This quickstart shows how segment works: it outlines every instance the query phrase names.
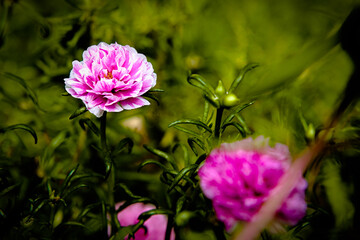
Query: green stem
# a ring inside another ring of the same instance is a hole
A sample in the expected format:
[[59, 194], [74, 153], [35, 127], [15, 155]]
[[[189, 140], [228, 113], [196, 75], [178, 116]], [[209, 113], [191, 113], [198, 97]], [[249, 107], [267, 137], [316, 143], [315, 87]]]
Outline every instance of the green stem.
[[222, 118], [224, 108], [221, 107], [217, 109], [216, 117], [215, 128], [215, 138], [218, 139], [219, 139], [220, 135], [221, 120]]
[[106, 120], [107, 112], [104, 112], [103, 116], [100, 119], [100, 136], [101, 146], [104, 153], [104, 159], [107, 166], [110, 162], [109, 176], [107, 180], [108, 182], [107, 190], [108, 190], [107, 199], [109, 210], [111, 226], [111, 235], [114, 235], [120, 227], [119, 221], [117, 219], [115, 207], [114, 193], [115, 177], [115, 172], [113, 168], [113, 165], [111, 157], [111, 152], [107, 144], [106, 135]]
[[100, 119], [100, 137], [102, 150], [103, 150], [105, 154], [108, 152], [108, 148], [106, 140], [106, 118], [107, 112], [105, 111], [103, 115]]

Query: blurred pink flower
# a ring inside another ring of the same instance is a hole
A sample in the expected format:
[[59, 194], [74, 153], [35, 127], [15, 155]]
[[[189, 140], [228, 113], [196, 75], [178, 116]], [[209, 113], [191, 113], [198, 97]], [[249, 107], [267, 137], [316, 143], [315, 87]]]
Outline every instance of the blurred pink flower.
[[[200, 185], [206, 197], [212, 200], [213, 206], [218, 219], [224, 222], [226, 229], [229, 231], [234, 227], [237, 221], [251, 221], [253, 216], [257, 213], [262, 205], [267, 199], [271, 190], [276, 186], [279, 180], [284, 173], [291, 166], [291, 157], [287, 146], [282, 144], [277, 143], [274, 148], [268, 146], [268, 140], [261, 136], [254, 140], [251, 138], [232, 143], [225, 143], [211, 152], [199, 170]], [[305, 192], [307, 185], [306, 180], [302, 178], [295, 187], [277, 212], [276, 218], [279, 222], [292, 225], [296, 224], [299, 220], [305, 216], [307, 205], [305, 201]]]
[[90, 46], [83, 54], [83, 61], [80, 62], [76, 60], [72, 62], [73, 68], [70, 73], [70, 77], [65, 79], [65, 90], [74, 97], [82, 100], [89, 111], [98, 117], [102, 116], [104, 111], [113, 112], [119, 112], [123, 110], [129, 110], [151, 104], [141, 96], [150, 89], [155, 86], [157, 76], [154, 72], [152, 65], [143, 54], [139, 54], [135, 49], [129, 46], [123, 46], [116, 43], [110, 45], [102, 42], [97, 45]]
[[[163, 215], [152, 215], [149, 219], [145, 221], [144, 225], [147, 231], [145, 235], [145, 228], [140, 228], [135, 234], [135, 240], [161, 240], [165, 239], [165, 236], [167, 224], [167, 216]], [[141, 213], [154, 209], [155, 209], [155, 206], [151, 204], [136, 203], [127, 207], [118, 213], [117, 217], [122, 227], [132, 225], [138, 224], [138, 218]], [[172, 229], [170, 240], [175, 240], [175, 234]], [[118, 209], [123, 203], [116, 204], [116, 209]], [[124, 239], [128, 239], [127, 237]]]

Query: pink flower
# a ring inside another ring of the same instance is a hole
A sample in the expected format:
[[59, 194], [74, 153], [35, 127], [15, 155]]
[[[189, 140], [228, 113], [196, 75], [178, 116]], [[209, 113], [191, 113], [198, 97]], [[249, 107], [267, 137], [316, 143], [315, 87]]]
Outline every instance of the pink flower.
[[[218, 219], [224, 222], [226, 229], [229, 231], [234, 227], [237, 221], [251, 221], [262, 205], [267, 199], [271, 190], [276, 186], [279, 180], [284, 173], [291, 166], [291, 157], [287, 146], [282, 144], [276, 144], [274, 148], [268, 146], [268, 140], [261, 136], [254, 140], [251, 138], [232, 143], [224, 143], [218, 149], [214, 149], [209, 155], [199, 170], [200, 185], [206, 197], [212, 200], [213, 206]], [[280, 222], [292, 225], [296, 224], [299, 220], [305, 216], [307, 206], [305, 200], [305, 192], [307, 185], [306, 180], [302, 178], [295, 187], [277, 212], [276, 219]]]
[[150, 89], [155, 86], [157, 76], [154, 72], [152, 65], [143, 54], [139, 54], [135, 49], [129, 46], [123, 46], [116, 43], [109, 45], [103, 42], [96, 45], [90, 46], [83, 54], [83, 61], [73, 61], [73, 68], [70, 73], [70, 77], [65, 79], [65, 90], [74, 97], [82, 100], [86, 106], [88, 110], [96, 116], [101, 117], [104, 111], [113, 112], [119, 112], [124, 110], [129, 110], [151, 104], [141, 96]]
[[[165, 236], [167, 224], [167, 217], [164, 215], [152, 215], [149, 219], [145, 221], [144, 225], [147, 230], [146, 234], [144, 228], [140, 228], [135, 234], [135, 240], [160, 240], [165, 239]], [[121, 226], [123, 227], [125, 226], [134, 225], [138, 222], [138, 218], [141, 213], [154, 209], [155, 209], [155, 206], [151, 204], [136, 203], [127, 207], [123, 210], [119, 212], [117, 216]], [[170, 240], [175, 240], [175, 234], [172, 229]], [[124, 203], [118, 203], [115, 208], [118, 208]], [[127, 237], [124, 239], [128, 239]]]

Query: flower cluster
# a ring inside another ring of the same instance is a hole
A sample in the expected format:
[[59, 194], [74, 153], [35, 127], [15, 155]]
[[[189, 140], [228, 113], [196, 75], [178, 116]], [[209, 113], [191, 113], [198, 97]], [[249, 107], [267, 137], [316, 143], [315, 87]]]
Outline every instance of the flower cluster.
[[[277, 143], [274, 148], [268, 146], [268, 140], [261, 136], [254, 140], [251, 138], [232, 143], [225, 143], [211, 152], [199, 170], [200, 185], [206, 197], [212, 200], [213, 206], [218, 219], [224, 222], [226, 229], [229, 231], [234, 227], [237, 221], [251, 221], [253, 216], [255, 215], [269, 196], [270, 191], [276, 186], [279, 180], [286, 170], [290, 168], [291, 158], [287, 145]], [[292, 225], [297, 223], [305, 214], [307, 206], [305, 200], [305, 190], [307, 186], [306, 180], [302, 178], [294, 188], [277, 212], [276, 217], [280, 222]]]
[[[164, 215], [152, 215], [149, 219], [145, 221], [144, 226], [146, 228], [141, 228], [134, 234], [135, 240], [152, 240], [165, 239], [165, 236], [167, 224], [167, 217]], [[124, 227], [137, 224], [139, 220], [138, 219], [141, 213], [154, 209], [155, 209], [155, 206], [151, 204], [136, 203], [127, 207], [121, 211], [117, 215], [120, 225]], [[170, 239], [173, 240], [175, 239], [175, 234], [173, 230], [171, 233]], [[118, 208], [124, 203], [118, 203], [115, 208]], [[124, 239], [128, 239], [127, 237]]]
[[116, 43], [109, 45], [103, 42], [88, 48], [83, 54], [83, 61], [73, 61], [73, 68], [70, 73], [70, 77], [65, 79], [66, 91], [74, 97], [82, 100], [89, 111], [98, 117], [102, 116], [104, 111], [113, 112], [118, 112], [137, 108], [151, 104], [141, 96], [150, 89], [155, 86], [157, 76], [154, 72], [153, 67], [143, 54], [139, 54], [135, 49], [129, 46], [123, 46]]

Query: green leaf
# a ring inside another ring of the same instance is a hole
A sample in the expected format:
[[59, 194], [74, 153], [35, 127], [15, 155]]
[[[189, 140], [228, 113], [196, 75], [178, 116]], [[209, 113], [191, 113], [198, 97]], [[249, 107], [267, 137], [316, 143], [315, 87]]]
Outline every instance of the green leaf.
[[144, 148], [148, 151], [165, 160], [171, 164], [174, 170], [178, 170], [178, 168], [172, 156], [162, 151], [151, 147], [146, 145], [144, 145]]
[[21, 185], [19, 184], [15, 184], [13, 185], [8, 187], [4, 189], [0, 192], [0, 197], [3, 197], [4, 196], [19, 186]]
[[188, 143], [190, 147], [196, 156], [198, 156], [198, 153], [196, 149], [195, 144], [199, 146], [199, 147], [205, 151], [206, 151], [206, 148], [204, 143], [199, 139], [195, 137], [196, 138], [188, 138]]
[[128, 196], [131, 198], [138, 199], [143, 197], [136, 195], [134, 195], [128, 187], [123, 183], [120, 183], [115, 186], [118, 187], [122, 189], [126, 194]]
[[102, 204], [100, 203], [96, 203], [88, 205], [87, 205], [83, 211], [78, 215], [77, 220], [81, 220], [81, 218], [85, 216], [92, 210], [100, 206]]
[[37, 136], [36, 131], [35, 133], [34, 129], [29, 126], [25, 124], [16, 124], [14, 125], [13, 125], [3, 128], [0, 129], [0, 133], [5, 133], [7, 131], [11, 130], [20, 129], [24, 130], [28, 132], [33, 136], [35, 143], [36, 144], [38, 139]]
[[160, 89], [151, 89], [147, 92], [164, 92], [164, 90]]
[[230, 93], [236, 89], [244, 77], [247, 72], [259, 66], [259, 65], [255, 63], [250, 63], [252, 64], [247, 64], [240, 72], [238, 77], [233, 81], [228, 92]]
[[225, 127], [231, 126], [235, 127], [240, 133], [243, 136], [241, 137], [246, 137], [246, 133], [244, 129], [239, 123], [235, 122], [232, 122], [228, 123], [222, 126], [222, 132], [227, 128]]
[[159, 166], [161, 169], [166, 170], [167, 170], [167, 167], [158, 161], [154, 160], [147, 160], [145, 161], [139, 165], [138, 170], [139, 171], [145, 166], [149, 164], [153, 164]]
[[50, 143], [46, 148], [43, 153], [41, 159], [42, 163], [46, 162], [50, 159], [54, 152], [56, 148], [60, 146], [66, 139], [68, 134], [67, 131], [62, 131], [53, 139], [52, 139]]
[[125, 138], [121, 140], [113, 150], [112, 152], [112, 156], [116, 156], [118, 154], [124, 149], [127, 144], [128, 148], [128, 153], [131, 153], [132, 149], [134, 145], [134, 143], [131, 138]]
[[88, 111], [86, 107], [84, 106], [82, 107], [81, 107], [74, 111], [69, 118], [71, 120], [83, 114]]
[[65, 198], [74, 192], [82, 188], [88, 188], [88, 185], [84, 184], [80, 184], [78, 185], [77, 185], [71, 188], [67, 191], [65, 193], [63, 197], [64, 198]]
[[[133, 232], [133, 230], [134, 226], [132, 225], [130, 226], [128, 226], [120, 228], [117, 233], [110, 238], [110, 240], [124, 240], [126, 237], [127, 236], [132, 234]], [[130, 239], [129, 237], [128, 239]]]
[[188, 134], [193, 135], [197, 137], [201, 137], [200, 134], [199, 134], [192, 130], [178, 126], [174, 126], [174, 128], [180, 131], [184, 132]]
[[175, 125], [182, 124], [190, 124], [195, 125], [202, 128], [211, 133], [212, 133], [212, 129], [204, 123], [202, 121], [198, 120], [186, 119], [181, 119], [183, 120], [178, 120], [169, 124], [168, 127], [177, 126]]
[[228, 116], [223, 122], [222, 125], [225, 125], [231, 122], [236, 115], [240, 112], [246, 108], [250, 106], [255, 102], [253, 101], [248, 103], [247, 103], [237, 108], [231, 113]]
[[70, 181], [75, 174], [79, 167], [79, 164], [77, 164], [77, 166], [71, 170], [64, 180], [64, 181], [61, 187], [60, 194], [59, 193], [60, 197], [64, 191], [68, 186]]
[[70, 221], [66, 222], [60, 225], [59, 227], [63, 225], [74, 226], [84, 228], [88, 230], [89, 230], [87, 226], [81, 223], [73, 221]]
[[178, 143], [176, 143], [172, 149], [172, 153], [175, 154], [175, 151], [180, 147], [182, 149], [183, 153], [183, 157], [185, 166], [188, 166], [189, 164], [189, 153], [187, 148], [184, 144]]
[[184, 204], [186, 200], [186, 195], [181, 196], [177, 201], [176, 204], [176, 215], [181, 212]]
[[207, 155], [208, 154], [204, 154], [200, 156], [199, 156], [195, 164], [199, 165], [206, 159]]
[[154, 97], [156, 96], [151, 93], [147, 92], [141, 96], [147, 98], [154, 100], [157, 104], [159, 107], [160, 103], [157, 97]]
[[151, 216], [160, 214], [163, 215], [173, 215], [173, 212], [171, 210], [165, 209], [153, 209], [142, 213], [138, 218], [140, 220], [146, 220], [151, 217]]
[[7, 78], [16, 82], [20, 84], [25, 90], [32, 101], [37, 107], [43, 111], [40, 107], [38, 103], [38, 99], [36, 94], [35, 93], [32, 88], [29, 87], [24, 79], [11, 73], [7, 72], [1, 72], [0, 74]]
[[196, 164], [192, 164], [194, 165], [191, 165], [182, 169], [175, 177], [173, 181], [168, 190], [169, 193], [180, 181], [181, 180], [183, 179], [188, 172], [197, 168], [199, 166]]
[[98, 127], [88, 118], [83, 118], [85, 119], [81, 119], [80, 118], [79, 123], [83, 130], [85, 130], [85, 125], [87, 125], [90, 130], [95, 134], [98, 136], [99, 136], [100, 132]]
[[187, 80], [189, 83], [190, 84], [201, 89], [205, 94], [212, 98], [217, 99], [217, 97], [215, 93], [215, 91], [211, 85], [209, 85], [203, 77], [197, 74], [192, 74], [188, 76]]

